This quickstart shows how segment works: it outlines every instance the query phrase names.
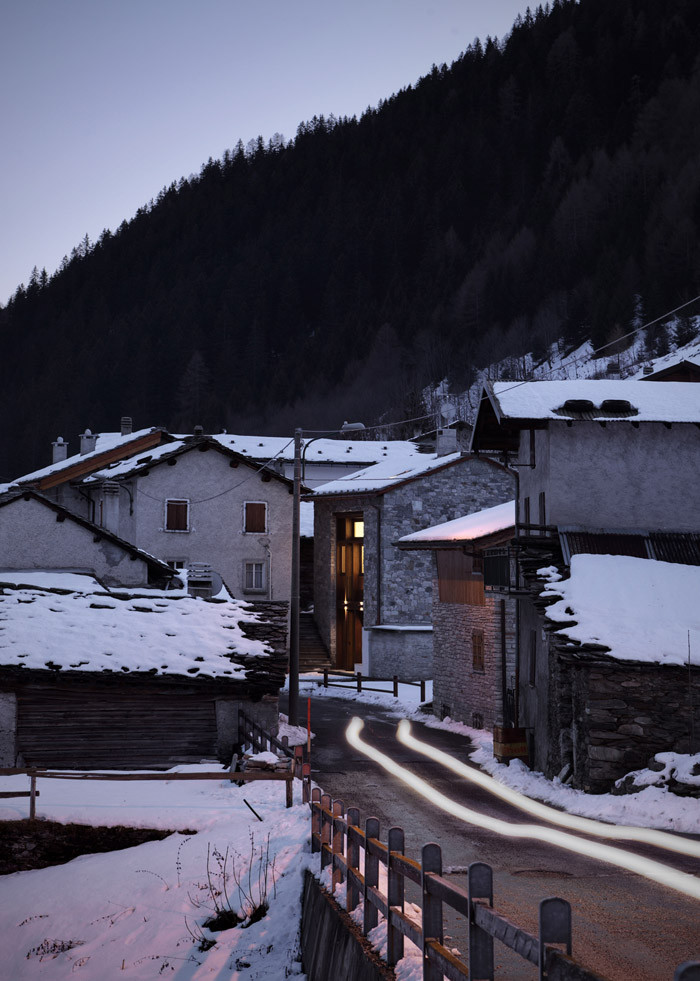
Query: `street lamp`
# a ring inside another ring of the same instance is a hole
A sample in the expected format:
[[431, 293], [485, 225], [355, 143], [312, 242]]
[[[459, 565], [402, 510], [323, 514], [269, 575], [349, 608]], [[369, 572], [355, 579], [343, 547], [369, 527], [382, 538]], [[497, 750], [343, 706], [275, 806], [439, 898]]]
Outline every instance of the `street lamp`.
[[[290, 725], [299, 725], [299, 625], [300, 603], [300, 504], [302, 461], [302, 445], [303, 429], [297, 427], [294, 434], [294, 465], [293, 488], [291, 593], [290, 610], [290, 650], [289, 673], [289, 700], [288, 713]], [[345, 433], [365, 430], [365, 425], [360, 422], [351, 423], [345, 422], [340, 430], [327, 433], [314, 437], [303, 444], [304, 457], [307, 448], [313, 442], [337, 432]]]

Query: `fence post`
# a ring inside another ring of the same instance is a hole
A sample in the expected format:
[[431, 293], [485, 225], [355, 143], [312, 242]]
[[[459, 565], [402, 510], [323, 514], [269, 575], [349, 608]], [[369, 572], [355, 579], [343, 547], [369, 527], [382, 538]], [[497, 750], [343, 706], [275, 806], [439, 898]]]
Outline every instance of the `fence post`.
[[294, 753], [293, 770], [295, 777], [301, 778], [303, 770], [303, 747], [297, 745], [294, 749]]
[[675, 972], [673, 981], [700, 981], [700, 961], [688, 961], [678, 966]]
[[543, 981], [547, 977], [545, 960], [546, 956], [545, 944], [561, 944], [566, 945], [566, 954], [571, 956], [572, 947], [571, 938], [571, 907], [568, 901], [554, 897], [541, 900], [539, 907], [539, 981]]
[[420, 700], [422, 704], [426, 699], [426, 691], [425, 680], [420, 680]]
[[[359, 828], [360, 822], [360, 811], [355, 806], [347, 809], [348, 834], [347, 843], [347, 858], [348, 866], [354, 870], [359, 871], [359, 844], [356, 835], [350, 833], [350, 826]], [[359, 901], [359, 889], [353, 878], [348, 875], [347, 886], [347, 902], [346, 904], [348, 913], [355, 909]]]
[[324, 682], [323, 680], [324, 688], [328, 688], [328, 683], [329, 673], [328, 668], [324, 668], [323, 670], [323, 674]]
[[320, 836], [321, 830], [321, 816], [319, 808], [321, 801], [321, 789], [317, 787], [312, 789], [311, 800], [311, 817], [312, 839], [312, 853], [319, 851], [320, 847], [318, 841], [313, 837], [314, 832]]
[[309, 763], [304, 763], [302, 769], [302, 803], [309, 803], [310, 799], [311, 778], [310, 775], [311, 769]]
[[329, 822], [329, 818], [325, 812], [331, 810], [331, 796], [325, 793], [321, 797], [321, 872], [329, 861], [326, 850], [324, 850], [324, 844], [330, 844], [331, 840], [331, 826]]
[[398, 696], [398, 676], [394, 675], [393, 678], [393, 695], [396, 699]]
[[288, 736], [282, 736], [281, 740], [280, 740], [285, 750], [288, 750], [289, 746], [289, 740]]
[[442, 874], [442, 858], [440, 845], [434, 843], [427, 843], [422, 850], [422, 917], [423, 961], [423, 981], [443, 981], [442, 970], [430, 963], [427, 942], [433, 940], [443, 943], [443, 929], [442, 900], [429, 894], [426, 873], [433, 873]]
[[358, 671], [356, 674], [357, 687], [357, 691], [359, 694], [362, 690], [362, 673]]
[[370, 854], [370, 839], [379, 839], [380, 825], [377, 818], [367, 818], [365, 824], [364, 897], [364, 914], [363, 931], [366, 936], [378, 923], [378, 911], [367, 896], [369, 887], [378, 888], [379, 859], [377, 855]]
[[[342, 828], [336, 824], [334, 819], [332, 826], [332, 849], [333, 853], [332, 886], [331, 891], [335, 892], [335, 886], [343, 881], [343, 877], [342, 870], [335, 865], [335, 855], [344, 856], [344, 837]], [[340, 799], [333, 801], [333, 816], [341, 819], [344, 815], [344, 802]]]
[[30, 798], [29, 819], [34, 820], [36, 816], [36, 775], [32, 774], [30, 777]]
[[468, 938], [468, 947], [469, 951], [468, 964], [470, 978], [478, 978], [484, 981], [494, 981], [494, 950], [493, 937], [475, 924], [474, 904], [487, 902], [489, 906], [493, 907], [493, 879], [491, 867], [484, 863], [476, 862], [469, 865], [468, 872], [469, 919]]
[[391, 924], [391, 907], [398, 907], [403, 913], [404, 907], [404, 876], [392, 868], [392, 853], [404, 854], [405, 838], [403, 829], [399, 827], [394, 827], [389, 830], [388, 837], [388, 897], [389, 915], [387, 919], [387, 960], [390, 966], [394, 966], [403, 957], [404, 951], [403, 934]]
[[286, 798], [286, 808], [291, 808], [293, 805], [293, 775], [290, 774], [285, 780]]

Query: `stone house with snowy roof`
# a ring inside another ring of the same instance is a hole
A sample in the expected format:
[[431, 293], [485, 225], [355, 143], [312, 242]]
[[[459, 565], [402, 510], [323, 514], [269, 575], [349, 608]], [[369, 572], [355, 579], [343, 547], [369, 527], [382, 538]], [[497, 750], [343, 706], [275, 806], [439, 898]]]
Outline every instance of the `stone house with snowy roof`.
[[[685, 568], [700, 564], [700, 391], [695, 383], [581, 380], [552, 382], [498, 383], [484, 391], [472, 438], [473, 452], [498, 451], [518, 473], [516, 538], [518, 579], [510, 583], [519, 605], [517, 715], [527, 732], [530, 764], [550, 776], [562, 773], [578, 786], [599, 791], [629, 770], [643, 765], [652, 753], [682, 745], [688, 722], [688, 686], [681, 687], [681, 675], [661, 658], [638, 658], [638, 663], [624, 668], [604, 638], [603, 621], [611, 612], [599, 608], [600, 632], [593, 631], [586, 643], [563, 637], [567, 624], [555, 626], [548, 618], [548, 570], [554, 570], [563, 582], [572, 576], [578, 555], [627, 556], [670, 566], [661, 573], [669, 577], [671, 564]], [[606, 564], [608, 590], [618, 596], [621, 610], [634, 600], [634, 582], [615, 579], [614, 564]], [[626, 648], [624, 661], [635, 661], [633, 648]], [[571, 626], [577, 622], [577, 609], [570, 607]]]
[[433, 642], [433, 714], [442, 719], [448, 717], [479, 729], [502, 728], [513, 724], [516, 665], [516, 601], [502, 585], [501, 561], [511, 561], [508, 546], [515, 533], [515, 511], [514, 500], [406, 535], [395, 544], [403, 552], [422, 552], [431, 555], [433, 572], [432, 605]]
[[90, 573], [106, 585], [166, 585], [175, 572], [166, 564], [102, 527], [34, 491], [17, 489], [0, 495], [0, 565], [3, 570], [60, 570]]
[[433, 578], [430, 554], [419, 552], [404, 554], [393, 545], [399, 538], [425, 527], [457, 517], [467, 509], [475, 510], [507, 500], [512, 494], [513, 475], [491, 459], [477, 459], [462, 453], [429, 453], [403, 460], [393, 459], [317, 488], [309, 497], [315, 504], [314, 615], [322, 639], [338, 669], [361, 670], [375, 677], [399, 676], [406, 679], [433, 678], [432, 596]]
[[268, 729], [276, 730], [279, 689], [283, 683], [286, 664], [286, 624], [273, 609], [255, 612], [249, 606], [233, 601], [193, 599], [184, 589], [177, 592], [135, 587], [108, 589], [89, 576], [21, 572], [0, 574], [0, 765], [72, 768], [149, 768], [217, 758], [228, 763], [237, 740], [238, 710], [241, 706]]

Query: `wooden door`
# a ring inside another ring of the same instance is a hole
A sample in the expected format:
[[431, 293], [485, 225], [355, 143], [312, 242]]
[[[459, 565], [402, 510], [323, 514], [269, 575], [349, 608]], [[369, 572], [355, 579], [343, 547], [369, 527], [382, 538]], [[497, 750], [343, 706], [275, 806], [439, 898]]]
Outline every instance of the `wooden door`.
[[362, 659], [363, 590], [364, 584], [364, 526], [361, 514], [339, 517], [337, 522], [336, 591], [336, 667], [346, 670], [354, 670]]

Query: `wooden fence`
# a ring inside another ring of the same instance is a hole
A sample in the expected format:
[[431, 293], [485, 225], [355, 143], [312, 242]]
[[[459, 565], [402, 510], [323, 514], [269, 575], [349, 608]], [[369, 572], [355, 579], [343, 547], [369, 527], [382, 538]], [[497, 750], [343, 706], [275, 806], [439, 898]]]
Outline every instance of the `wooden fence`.
[[293, 782], [295, 774], [291, 766], [288, 771], [281, 772], [269, 771], [243, 771], [224, 770], [216, 772], [183, 772], [103, 773], [68, 771], [54, 771], [37, 768], [28, 769], [20, 768], [8, 768], [0, 769], [0, 776], [26, 774], [30, 779], [30, 790], [23, 792], [9, 792], [0, 794], [1, 797], [30, 797], [30, 819], [36, 818], [35, 799], [40, 794], [36, 789], [37, 779], [63, 779], [87, 781], [160, 781], [205, 780], [247, 782], [263, 780], [285, 781], [286, 806], [291, 808], [293, 801]]
[[[441, 847], [433, 843], [424, 845], [420, 863], [404, 854], [404, 830], [398, 827], [389, 829], [387, 845], [380, 841], [380, 827], [377, 818], [367, 818], [362, 831], [359, 808], [349, 807], [346, 814], [343, 800], [333, 800], [314, 787], [311, 802], [311, 844], [313, 853], [320, 853], [321, 872], [330, 864], [332, 888], [345, 881], [347, 911], [352, 911], [363, 901], [363, 931], [365, 935], [377, 925], [380, 912], [387, 924], [387, 962], [392, 967], [404, 956], [404, 937], [408, 937], [423, 953], [423, 981], [442, 981], [443, 975], [452, 981], [494, 981], [494, 938], [539, 969], [539, 981], [602, 981], [601, 977], [572, 960], [572, 928], [570, 903], [556, 896], [540, 901], [538, 936], [532, 935], [494, 909], [492, 868], [480, 861], [469, 865], [467, 890], [451, 882], [442, 875]], [[456, 956], [443, 944], [443, 904], [465, 917], [468, 925], [468, 951], [466, 960]], [[421, 923], [410, 918], [404, 911], [405, 880], [415, 883], [421, 889]], [[679, 965], [673, 981], [700, 981], [700, 961]], [[383, 893], [379, 887], [379, 863], [386, 868], [387, 892]], [[364, 861], [360, 862], [360, 849], [364, 851]]]
[[[331, 687], [348, 688], [347, 682], [351, 681], [356, 684], [357, 692], [372, 691], [387, 694], [387, 690], [383, 688], [370, 687], [372, 682], [392, 682], [392, 696], [398, 698], [398, 690], [399, 684], [415, 686], [420, 688], [420, 701], [424, 702], [426, 698], [426, 684], [425, 680], [413, 681], [400, 680], [398, 676], [394, 676], [385, 678], [377, 677], [363, 678], [362, 672], [344, 672], [340, 671], [332, 672], [324, 667], [323, 672], [323, 684], [325, 688]], [[329, 681], [330, 676], [344, 679], [346, 683]], [[322, 682], [318, 681], [319, 687]]]
[[[238, 715], [238, 744], [244, 750], [249, 747], [258, 752], [263, 752], [267, 751], [281, 753], [290, 759], [292, 776], [302, 780], [302, 803], [309, 803], [311, 798], [310, 762], [304, 760], [304, 750], [302, 746], [290, 747], [286, 736], [279, 740], [262, 727], [258, 722], [248, 715], [243, 709], [239, 708]], [[237, 761], [234, 756], [233, 768]]]

